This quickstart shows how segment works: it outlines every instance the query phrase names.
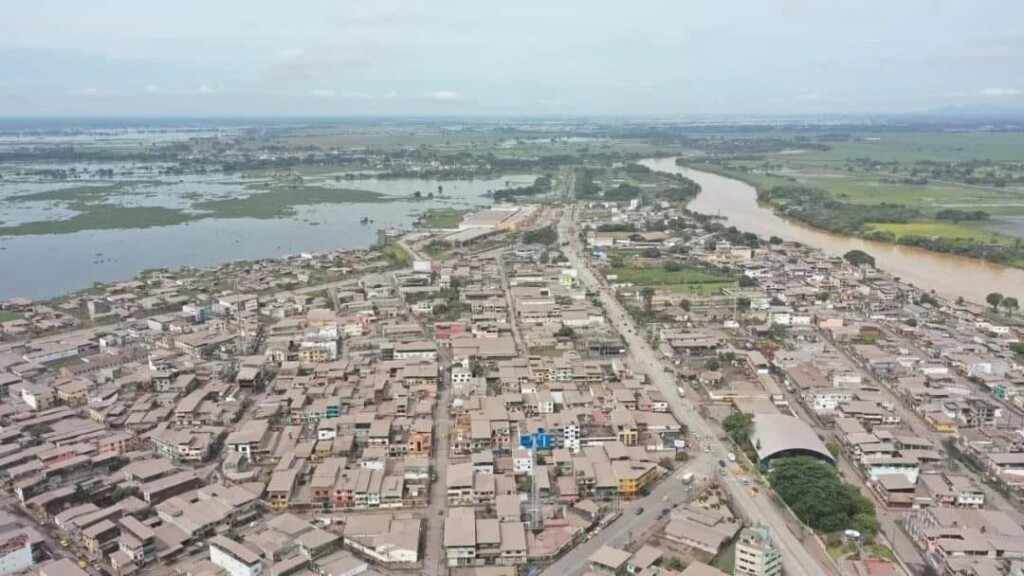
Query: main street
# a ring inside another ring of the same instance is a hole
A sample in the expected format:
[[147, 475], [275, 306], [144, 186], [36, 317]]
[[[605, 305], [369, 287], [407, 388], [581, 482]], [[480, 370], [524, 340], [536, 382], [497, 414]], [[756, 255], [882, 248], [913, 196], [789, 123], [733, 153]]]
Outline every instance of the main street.
[[[568, 241], [567, 257], [577, 270], [579, 280], [583, 286], [598, 293], [608, 318], [626, 341], [635, 366], [645, 372], [666, 399], [673, 414], [692, 431], [704, 438], [717, 458], [724, 458], [729, 451], [729, 447], [717, 437], [710, 425], [694, 411], [690, 405], [680, 402], [673, 377], [665, 371], [655, 352], [643, 336], [642, 332], [608, 288], [600, 282], [584, 256], [584, 248], [579, 238], [576, 223], [578, 206], [572, 205], [565, 209], [558, 229], [560, 241]], [[789, 529], [781, 513], [766, 497], [752, 497], [733, 474], [725, 474], [720, 479], [739, 515], [751, 523], [767, 526], [771, 531], [773, 542], [781, 553], [783, 566], [788, 576], [816, 576], [833, 569], [831, 565], [815, 560], [797, 537]]]
[[[589, 567], [588, 558], [604, 545], [609, 545], [624, 548], [631, 540], [638, 539], [662, 517], [662, 511], [687, 502], [709, 484], [710, 478], [713, 472], [713, 462], [711, 456], [703, 453], [695, 453], [692, 459], [680, 465], [673, 473], [661, 480], [648, 496], [622, 507], [622, 515], [588, 540], [576, 546], [554, 563], [546, 568], [541, 576], [573, 576], [583, 572]], [[695, 478], [690, 486], [682, 485], [682, 477], [689, 472], [693, 473]], [[636, 514], [637, 507], [643, 507], [642, 514]]]

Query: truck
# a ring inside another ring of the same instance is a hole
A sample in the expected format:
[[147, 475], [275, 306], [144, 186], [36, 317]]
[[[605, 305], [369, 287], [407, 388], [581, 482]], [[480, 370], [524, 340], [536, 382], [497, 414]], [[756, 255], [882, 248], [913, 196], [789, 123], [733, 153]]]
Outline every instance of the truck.
[[689, 472], [685, 474], [684, 474], [681, 479], [683, 484], [686, 485], [692, 484], [692, 483], [694, 479], [694, 474], [693, 472]]
[[727, 459], [731, 462], [736, 462], [736, 457], [735, 453], [731, 452], [730, 451], [727, 455]]

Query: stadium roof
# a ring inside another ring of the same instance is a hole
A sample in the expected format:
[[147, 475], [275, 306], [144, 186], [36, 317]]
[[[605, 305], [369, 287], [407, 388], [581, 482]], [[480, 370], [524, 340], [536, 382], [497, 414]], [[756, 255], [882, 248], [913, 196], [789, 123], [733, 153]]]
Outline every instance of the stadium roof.
[[802, 455], [814, 456], [834, 464], [834, 459], [828, 449], [809, 425], [795, 417], [779, 414], [756, 414], [754, 420], [754, 429], [751, 436], [751, 441], [761, 462], [766, 464], [776, 457]]

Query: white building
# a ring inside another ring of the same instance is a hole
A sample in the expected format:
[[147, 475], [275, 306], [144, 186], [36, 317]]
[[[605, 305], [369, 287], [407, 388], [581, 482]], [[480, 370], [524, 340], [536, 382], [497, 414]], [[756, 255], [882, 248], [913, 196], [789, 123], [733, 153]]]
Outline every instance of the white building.
[[773, 545], [767, 528], [763, 527], [743, 528], [737, 541], [733, 575], [738, 576], [782, 576], [781, 554]]
[[850, 402], [853, 398], [853, 394], [850, 390], [834, 389], [813, 389], [805, 392], [804, 397], [805, 404], [811, 409], [818, 413], [828, 413], [835, 412], [838, 408], [840, 404]]
[[527, 474], [532, 474], [533, 470], [533, 460], [531, 452], [522, 448], [513, 449], [513, 464], [514, 474], [519, 475]]
[[23, 533], [18, 533], [4, 542], [0, 542], [0, 576], [4, 576], [25, 571], [33, 565], [33, 556], [31, 543], [28, 535]]
[[227, 571], [232, 576], [260, 576], [262, 572], [262, 566], [259, 556], [244, 546], [219, 534], [210, 540], [209, 549], [211, 562]]

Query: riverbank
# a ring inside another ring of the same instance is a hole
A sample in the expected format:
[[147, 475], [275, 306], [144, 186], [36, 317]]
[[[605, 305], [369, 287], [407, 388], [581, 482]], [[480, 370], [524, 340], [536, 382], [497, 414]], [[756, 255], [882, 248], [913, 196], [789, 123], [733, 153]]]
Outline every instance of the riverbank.
[[848, 202], [838, 198], [823, 189], [805, 185], [796, 180], [774, 175], [759, 174], [724, 168], [715, 164], [683, 162], [684, 166], [744, 182], [755, 188], [758, 202], [780, 216], [826, 232], [883, 243], [911, 246], [938, 253], [951, 254], [1017, 268], [1024, 268], [1024, 243], [1020, 238], [983, 229], [981, 220], [965, 223], [961, 221], [934, 219], [916, 208], [890, 202], [867, 204]]
[[996, 291], [1012, 295], [1017, 294], [1024, 285], [1024, 270], [951, 254], [944, 254], [915, 247], [875, 241], [830, 233], [778, 215], [770, 209], [758, 204], [756, 189], [745, 182], [709, 172], [675, 166], [675, 158], [643, 159], [642, 164], [654, 170], [680, 174], [698, 183], [703, 191], [687, 206], [694, 212], [724, 217], [730, 226], [767, 238], [774, 236], [812, 246], [832, 255], [840, 256], [851, 250], [862, 250], [874, 256], [878, 267], [904, 282], [925, 290], [932, 290], [954, 301], [958, 296], [983, 305], [987, 293]]

